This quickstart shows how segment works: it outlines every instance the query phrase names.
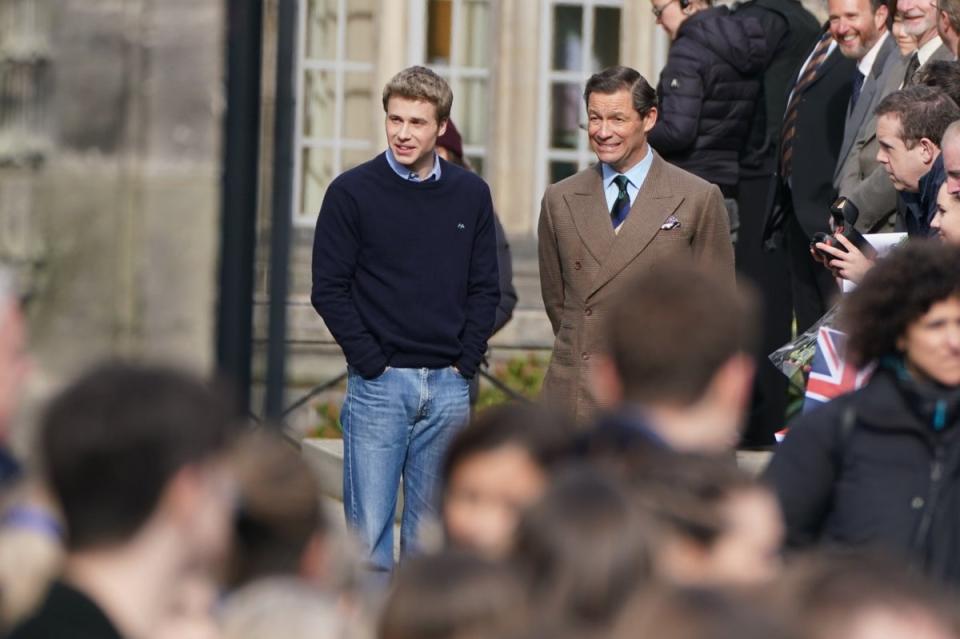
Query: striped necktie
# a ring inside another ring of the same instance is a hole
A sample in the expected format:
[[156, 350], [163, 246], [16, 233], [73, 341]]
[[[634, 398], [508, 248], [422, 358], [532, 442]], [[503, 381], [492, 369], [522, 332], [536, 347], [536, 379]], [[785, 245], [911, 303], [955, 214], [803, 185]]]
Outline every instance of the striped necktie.
[[793, 91], [786, 109], [782, 131], [780, 153], [781, 175], [784, 180], [788, 180], [792, 173], [793, 144], [796, 134], [796, 127], [799, 107], [803, 94], [816, 78], [819, 70], [828, 55], [832, 38], [828, 30], [821, 37], [803, 73], [794, 85]]
[[619, 189], [617, 197], [611, 208], [610, 212], [612, 224], [615, 229], [619, 227], [624, 221], [629, 213], [631, 204], [627, 188], [629, 180], [625, 175], [618, 175], [613, 179]]

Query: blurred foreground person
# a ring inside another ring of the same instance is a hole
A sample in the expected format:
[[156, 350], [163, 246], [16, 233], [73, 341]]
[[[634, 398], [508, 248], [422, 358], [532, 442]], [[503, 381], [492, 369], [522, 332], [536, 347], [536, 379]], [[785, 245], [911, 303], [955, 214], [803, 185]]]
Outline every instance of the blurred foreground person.
[[789, 545], [797, 547], [825, 544], [852, 547], [877, 546], [904, 557], [927, 573], [957, 583], [960, 577], [960, 457], [960, 248], [926, 240], [913, 240], [876, 264], [846, 301], [841, 325], [848, 331], [847, 356], [853, 366], [863, 367], [875, 362], [877, 367], [866, 387], [836, 399], [794, 421], [785, 440], [777, 450], [767, 472], [779, 496], [787, 523]]
[[733, 459], [665, 453], [661, 451], [651, 451], [645, 454], [625, 458], [627, 480], [634, 497], [656, 524], [655, 568], [660, 577], [674, 584], [693, 587], [760, 586], [774, 582], [780, 570], [780, 553], [784, 535], [782, 517], [775, 497], [768, 488], [737, 467]]
[[632, 639], [650, 637], [661, 639], [796, 639], [796, 634], [770, 611], [765, 609], [756, 602], [756, 597], [749, 598], [725, 591], [700, 588], [660, 588], [642, 594], [629, 603], [615, 630], [609, 635], [610, 639]]
[[735, 447], [749, 402], [755, 365], [751, 350], [758, 337], [758, 312], [752, 292], [746, 284], [736, 289], [726, 276], [689, 264], [671, 263], [667, 267], [643, 275], [624, 289], [609, 311], [605, 325], [606, 349], [594, 359], [592, 370], [595, 393], [600, 403], [610, 412], [600, 419], [596, 436], [601, 440], [622, 438], [624, 443], [687, 451], [723, 451]]
[[442, 471], [443, 488], [442, 509], [443, 524], [448, 543], [453, 546], [472, 550], [491, 557], [501, 557], [509, 550], [517, 522], [523, 510], [539, 499], [546, 488], [552, 469], [566, 458], [574, 425], [565, 417], [549, 412], [535, 405], [508, 404], [487, 409], [458, 434], [450, 446]]
[[373, 633], [367, 625], [345, 616], [334, 600], [298, 579], [276, 577], [262, 580], [244, 587], [230, 598], [219, 611], [221, 639], [372, 639]]
[[65, 521], [67, 555], [62, 579], [54, 584], [37, 613], [11, 632], [12, 639], [146, 637], [168, 622], [179, 601], [182, 588], [194, 578], [207, 578], [226, 551], [236, 492], [227, 454], [236, 432], [229, 404], [200, 382], [182, 373], [163, 369], [111, 363], [88, 373], [53, 400], [43, 417], [40, 441], [41, 466]]
[[798, 631], [799, 639], [955, 639], [959, 637], [954, 600], [938, 586], [930, 583], [891, 558], [876, 554], [826, 552], [799, 557], [789, 565], [774, 592], [774, 609], [780, 617]]
[[632, 595], [649, 584], [652, 575], [653, 529], [631, 497], [623, 482], [614, 476], [589, 467], [570, 468], [556, 478], [542, 499], [525, 513], [518, 528], [511, 563], [519, 568], [531, 610], [544, 631], [541, 636], [552, 636], [561, 632], [571, 637], [593, 636], [609, 628]]
[[430, 556], [417, 557], [404, 563], [398, 572], [379, 622], [378, 639], [473, 639], [502, 637], [519, 627], [525, 614], [523, 593], [520, 582], [514, 572], [506, 566], [470, 554], [454, 551]]

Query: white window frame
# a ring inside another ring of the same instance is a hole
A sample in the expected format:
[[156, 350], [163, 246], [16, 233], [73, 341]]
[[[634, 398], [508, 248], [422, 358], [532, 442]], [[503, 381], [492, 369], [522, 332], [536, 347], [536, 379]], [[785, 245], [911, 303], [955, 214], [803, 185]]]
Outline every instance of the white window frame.
[[[576, 149], [550, 149], [549, 131], [552, 120], [552, 108], [551, 87], [558, 82], [575, 84], [582, 88], [591, 75], [600, 69], [592, 69], [594, 37], [594, 8], [615, 8], [620, 10], [621, 40], [623, 35], [624, 0], [541, 0], [541, 32], [547, 35], [540, 39], [538, 74], [540, 80], [538, 90], [538, 103], [543, 117], [539, 118], [536, 141], [537, 147], [537, 162], [533, 202], [540, 201], [547, 185], [548, 164], [553, 161], [576, 162], [579, 171], [595, 162], [595, 155], [590, 148], [586, 131], [579, 130]], [[553, 69], [553, 49], [555, 34], [553, 19], [553, 9], [558, 6], [577, 7], [583, 9], [582, 26], [583, 40], [581, 50], [580, 71], [557, 71]], [[539, 208], [535, 207], [533, 214], [533, 229], [537, 227]], [[581, 115], [585, 119], [585, 110]]]
[[[462, 79], [485, 79], [488, 99], [493, 100], [492, 92], [491, 71], [493, 53], [486, 67], [465, 66], [458, 63], [464, 58], [462, 17], [464, 0], [452, 0], [451, 23], [451, 58], [449, 63], [444, 65], [428, 64], [426, 60], [426, 46], [428, 13], [427, 8], [428, 0], [412, 0], [409, 6], [408, 55], [409, 64], [427, 66], [443, 77], [454, 87], [459, 86], [458, 82]], [[488, 168], [488, 149], [486, 145], [464, 144], [463, 148], [464, 156], [479, 157], [484, 160], [484, 170]], [[491, 39], [491, 50], [494, 49], [496, 27], [495, 22], [497, 0], [488, 0], [490, 27], [486, 30]], [[493, 122], [488, 108], [487, 113], [486, 131], [491, 132]], [[454, 95], [454, 105], [457, 106], [457, 96]]]
[[[329, 149], [333, 151], [333, 177], [343, 172], [342, 152], [346, 150], [373, 151], [373, 143], [368, 139], [352, 139], [343, 137], [344, 123], [345, 75], [350, 72], [374, 73], [376, 65], [372, 62], [355, 62], [346, 60], [346, 40], [348, 0], [337, 0], [337, 17], [335, 59], [331, 60], [308, 58], [306, 54], [306, 41], [309, 4], [308, 0], [300, 0], [298, 4], [299, 18], [297, 53], [295, 77], [296, 95], [295, 101], [296, 109], [294, 136], [294, 155], [293, 162], [294, 172], [293, 225], [301, 227], [311, 227], [315, 224], [318, 211], [302, 211], [303, 151], [310, 148]], [[305, 74], [310, 71], [328, 71], [334, 73], [334, 119], [331, 137], [305, 136], [302, 129], [305, 108], [304, 97]]]

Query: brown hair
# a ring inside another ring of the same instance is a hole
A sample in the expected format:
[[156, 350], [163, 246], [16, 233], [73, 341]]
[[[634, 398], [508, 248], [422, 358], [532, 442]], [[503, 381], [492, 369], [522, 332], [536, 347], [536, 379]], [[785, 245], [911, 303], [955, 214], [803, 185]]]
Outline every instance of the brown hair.
[[912, 148], [922, 139], [926, 138], [939, 145], [944, 132], [951, 122], [960, 118], [960, 109], [944, 90], [934, 87], [919, 85], [909, 87], [890, 94], [881, 101], [875, 110], [875, 114], [878, 118], [885, 115], [896, 116], [900, 122], [900, 136], [907, 148]]
[[640, 73], [634, 69], [623, 66], [614, 66], [603, 70], [591, 76], [586, 84], [583, 96], [585, 104], [589, 105], [590, 95], [595, 92], [609, 95], [626, 89], [631, 93], [633, 106], [636, 112], [643, 118], [651, 109], [657, 107], [657, 92]]
[[382, 97], [383, 107], [386, 112], [390, 97], [397, 97], [428, 102], [434, 105], [436, 109], [437, 121], [442, 122], [449, 119], [453, 100], [453, 93], [448, 83], [432, 70], [421, 66], [412, 66], [401, 71], [391, 78], [384, 88]]
[[675, 262], [656, 269], [641, 277], [623, 291], [618, 303], [612, 305], [606, 327], [607, 347], [622, 383], [625, 397], [631, 401], [665, 403], [673, 402], [689, 405], [700, 399], [717, 371], [736, 353], [752, 351], [756, 340], [758, 315], [755, 297], [747, 284], [735, 289], [730, 279], [690, 264]]

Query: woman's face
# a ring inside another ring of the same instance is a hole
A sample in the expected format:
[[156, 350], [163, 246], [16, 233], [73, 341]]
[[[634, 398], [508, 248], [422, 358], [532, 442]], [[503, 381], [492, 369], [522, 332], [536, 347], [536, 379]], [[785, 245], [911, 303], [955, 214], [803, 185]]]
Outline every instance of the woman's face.
[[929, 379], [946, 386], [960, 386], [960, 297], [954, 296], [934, 303], [926, 313], [908, 325], [904, 333], [898, 340], [897, 346], [904, 354], [908, 370], [916, 376]]
[[901, 12], [897, 12], [895, 16], [892, 28], [892, 34], [900, 51], [903, 56], [909, 55], [915, 51], [918, 45], [917, 38], [904, 32], [903, 27], [903, 20]]
[[508, 551], [521, 512], [540, 497], [546, 486], [546, 478], [542, 469], [521, 446], [508, 445], [487, 451], [478, 452], [462, 460], [451, 473], [443, 504], [443, 519], [447, 534], [453, 545], [469, 548], [490, 556], [501, 556]]
[[935, 215], [931, 221], [931, 229], [946, 243], [960, 246], [960, 198], [950, 194], [946, 183], [944, 183], [938, 192]]

